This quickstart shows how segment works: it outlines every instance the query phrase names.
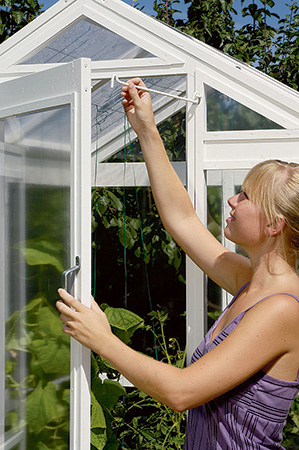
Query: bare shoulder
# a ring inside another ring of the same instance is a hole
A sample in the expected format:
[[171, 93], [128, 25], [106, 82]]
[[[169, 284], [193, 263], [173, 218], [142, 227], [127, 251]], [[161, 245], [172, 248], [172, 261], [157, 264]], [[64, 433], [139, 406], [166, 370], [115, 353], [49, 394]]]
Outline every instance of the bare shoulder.
[[290, 334], [295, 334], [299, 336], [299, 295], [298, 297], [294, 294], [282, 293], [274, 294], [267, 297], [258, 303], [249, 310], [246, 315], [248, 320], [254, 324], [262, 323], [265, 328], [274, 328], [276, 333], [282, 333], [284, 336]]

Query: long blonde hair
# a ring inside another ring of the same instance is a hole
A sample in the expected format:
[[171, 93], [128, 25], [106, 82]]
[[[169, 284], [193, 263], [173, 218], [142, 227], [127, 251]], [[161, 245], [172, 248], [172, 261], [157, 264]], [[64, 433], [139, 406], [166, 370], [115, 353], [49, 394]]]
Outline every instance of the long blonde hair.
[[243, 187], [252, 202], [256, 204], [265, 214], [270, 223], [274, 224], [279, 218], [283, 218], [286, 224], [285, 228], [281, 234], [281, 244], [284, 258], [288, 260], [289, 258], [298, 260], [299, 252], [299, 164], [277, 160], [268, 160], [258, 164], [252, 168], [244, 180]]

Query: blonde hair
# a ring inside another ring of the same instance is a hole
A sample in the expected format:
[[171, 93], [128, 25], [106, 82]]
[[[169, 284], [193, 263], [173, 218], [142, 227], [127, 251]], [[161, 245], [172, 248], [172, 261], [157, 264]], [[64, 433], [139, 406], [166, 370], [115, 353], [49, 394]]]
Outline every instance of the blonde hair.
[[274, 224], [278, 219], [283, 217], [286, 226], [281, 234], [282, 238], [281, 242], [282, 246], [283, 255], [285, 259], [292, 258], [298, 259], [299, 251], [299, 164], [276, 160], [268, 160], [258, 164], [252, 168], [246, 177], [242, 187], [252, 202], [258, 206], [265, 214], [270, 223]]

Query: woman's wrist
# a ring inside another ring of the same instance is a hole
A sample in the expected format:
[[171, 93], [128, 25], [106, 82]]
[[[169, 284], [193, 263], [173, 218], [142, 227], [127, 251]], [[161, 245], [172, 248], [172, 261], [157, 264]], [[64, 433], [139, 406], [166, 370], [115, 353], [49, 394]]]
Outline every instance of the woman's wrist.
[[109, 361], [110, 363], [111, 359], [111, 356], [115, 355], [117, 351], [118, 347], [120, 347], [125, 344], [115, 335], [114, 335], [112, 331], [111, 331], [109, 335], [105, 336], [104, 340], [100, 338], [96, 339], [91, 347], [91, 350], [100, 355], [105, 359]]
[[142, 129], [138, 134], [139, 140], [144, 142], [145, 143], [152, 143], [152, 140], [157, 139], [161, 140], [160, 139], [160, 136], [157, 128], [155, 124], [151, 125], [153, 126], [148, 126]]

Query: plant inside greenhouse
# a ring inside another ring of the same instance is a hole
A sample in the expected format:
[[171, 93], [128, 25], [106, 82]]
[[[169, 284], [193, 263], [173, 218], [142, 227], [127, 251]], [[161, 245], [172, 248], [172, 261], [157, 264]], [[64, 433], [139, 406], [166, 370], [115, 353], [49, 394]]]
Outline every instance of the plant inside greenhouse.
[[[248, 274], [247, 265], [257, 259], [258, 251], [250, 239], [257, 227], [251, 219], [253, 206], [264, 212], [265, 195], [272, 185], [275, 199], [284, 194], [281, 178], [273, 184], [274, 176], [254, 191], [251, 185], [255, 169], [270, 160], [288, 161], [288, 175], [298, 172], [299, 115], [298, 76], [299, 6], [296, 0], [283, 4], [275, 0], [165, 0], [135, 3], [119, 0], [60, 0], [51, 4], [20, 0], [1, 3], [0, 50], [0, 204], [1, 208], [0, 243], [1, 254], [0, 447], [6, 450], [127, 450], [151, 449], [170, 450], [205, 449], [225, 443], [230, 448], [274, 448], [293, 450], [299, 448], [299, 411], [295, 348], [289, 337], [298, 309], [298, 248], [293, 252], [287, 247], [292, 230], [287, 210], [298, 194], [298, 178], [294, 180], [277, 218], [272, 215], [266, 231], [276, 246], [270, 261], [285, 261], [277, 265], [265, 264], [259, 290], [250, 304], [257, 277]], [[199, 235], [197, 226], [185, 228], [175, 207], [188, 204], [208, 234]], [[229, 360], [234, 333], [242, 338], [233, 359], [205, 375], [215, 349], [219, 361]], [[253, 361], [273, 347], [284, 326], [282, 353], [259, 365]], [[216, 248], [224, 252], [214, 262], [222, 267], [217, 273], [206, 264]], [[215, 384], [230, 386], [226, 392], [207, 398]], [[97, 314], [101, 317], [92, 331], [93, 338], [82, 337], [80, 322], [88, 335]], [[279, 295], [286, 306], [283, 311], [276, 306], [280, 321], [272, 314]], [[250, 364], [254, 372], [241, 378], [237, 373]], [[200, 393], [200, 374], [212, 381]], [[269, 317], [277, 325], [275, 333], [267, 329]], [[287, 260], [288, 268], [282, 277], [276, 274]], [[231, 266], [241, 271], [234, 284]], [[233, 254], [237, 263], [220, 261]], [[253, 329], [263, 344], [254, 344]], [[140, 112], [144, 113], [143, 130], [138, 121]], [[253, 355], [246, 341], [259, 350]], [[261, 316], [264, 330], [260, 331], [257, 318]], [[192, 368], [199, 367], [197, 376], [192, 378]], [[285, 277], [289, 283], [284, 290], [281, 280]], [[176, 391], [181, 393], [181, 402], [176, 402]], [[229, 423], [231, 433], [221, 431]], [[265, 384], [270, 393], [266, 402]], [[208, 250], [199, 257], [201, 247]], [[243, 420], [243, 426], [231, 423]]]

